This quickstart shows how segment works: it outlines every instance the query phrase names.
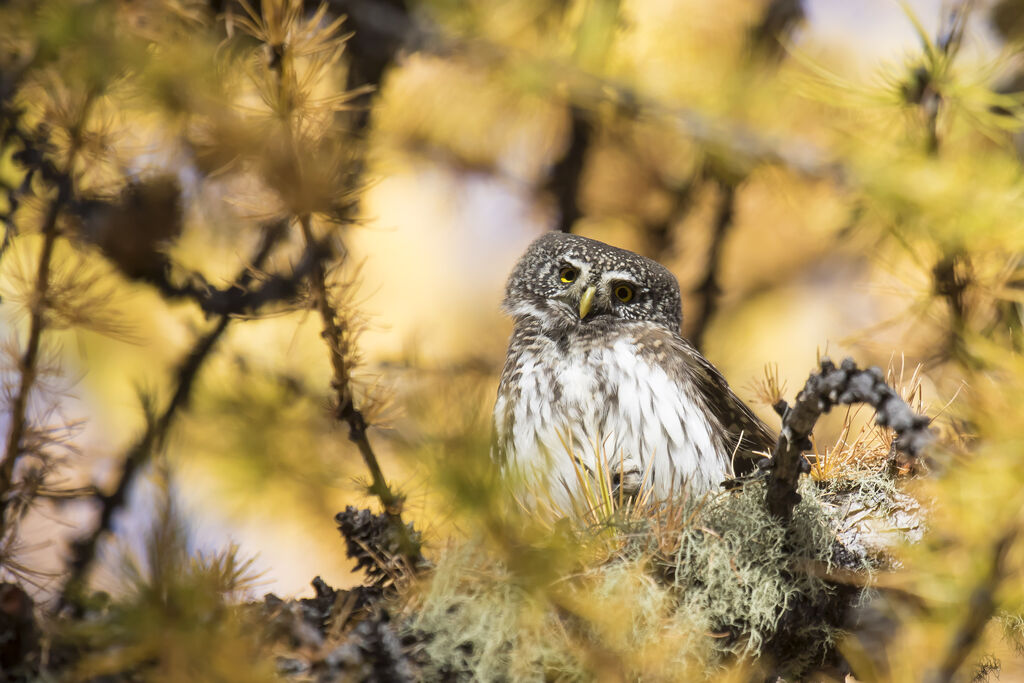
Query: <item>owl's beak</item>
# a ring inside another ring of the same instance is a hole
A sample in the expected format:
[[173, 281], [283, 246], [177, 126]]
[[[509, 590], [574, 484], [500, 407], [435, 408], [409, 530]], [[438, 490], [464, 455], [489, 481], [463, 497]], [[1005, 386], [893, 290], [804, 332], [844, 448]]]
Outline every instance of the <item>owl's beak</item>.
[[588, 314], [591, 309], [596, 291], [596, 287], [592, 286], [587, 288], [580, 299], [579, 310], [580, 320], [584, 319]]

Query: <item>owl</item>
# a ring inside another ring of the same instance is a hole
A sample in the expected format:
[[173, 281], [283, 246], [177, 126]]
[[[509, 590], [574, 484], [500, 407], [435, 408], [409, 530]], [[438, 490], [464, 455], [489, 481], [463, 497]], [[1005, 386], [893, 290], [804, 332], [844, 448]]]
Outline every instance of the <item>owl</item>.
[[756, 460], [775, 443], [772, 433], [730, 389], [722, 374], [679, 334], [682, 320], [680, 288], [673, 274], [649, 258], [578, 235], [547, 233], [531, 244], [509, 277], [503, 308], [515, 320], [494, 408], [495, 455], [505, 468], [519, 473], [533, 487], [544, 487], [553, 502], [565, 506], [580, 490], [583, 476], [593, 476], [601, 467], [616, 490], [630, 496], [646, 490], [659, 499], [686, 492], [699, 494], [712, 490], [730, 475], [751, 469]]

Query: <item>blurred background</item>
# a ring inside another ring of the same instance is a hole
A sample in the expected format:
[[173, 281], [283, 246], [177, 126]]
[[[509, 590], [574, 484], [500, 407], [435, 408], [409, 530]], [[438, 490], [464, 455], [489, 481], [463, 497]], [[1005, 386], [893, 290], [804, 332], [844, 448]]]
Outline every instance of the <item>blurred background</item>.
[[[922, 396], [931, 416], [966, 391], [973, 373], [992, 368], [993, 347], [1011, 353], [1020, 343], [1020, 164], [1016, 153], [1024, 5], [1017, 2], [781, 0], [477, 0], [334, 0], [324, 3], [158, 0], [10, 3], [1, 11], [6, 137], [0, 163], [6, 228], [0, 283], [7, 402], [18, 397], [49, 208], [59, 198], [45, 328], [26, 420], [55, 430], [47, 474], [72, 487], [115, 487], [127, 452], [147, 427], [145, 407], [171, 401], [174, 373], [217, 317], [169, 291], [186, 283], [224, 289], [250, 264], [264, 225], [282, 219], [291, 231], [255, 271], [257, 284], [301, 267], [300, 218], [333, 245], [329, 276], [356, 341], [354, 385], [385, 475], [407, 498], [404, 512], [436, 547], [464, 531], [435, 466], [453, 440], [464, 439], [486, 460], [489, 414], [511, 324], [499, 311], [506, 275], [528, 243], [545, 230], [569, 230], [656, 258], [676, 274], [683, 290], [684, 332], [774, 428], [779, 421], [754, 388], [770, 365], [792, 399], [822, 354], [910, 373], [922, 363]], [[235, 542], [263, 574], [257, 593], [304, 594], [313, 575], [343, 587], [356, 581], [331, 518], [348, 504], [369, 505], [364, 462], [330, 413], [332, 365], [308, 291], [232, 315], [158, 453], [145, 461], [101, 546], [96, 585], [117, 593], [119, 562], [139, 551], [165, 495], [177, 502], [197, 552]], [[39, 598], [56, 592], [72, 540], [97, 523], [97, 504], [84, 499], [41, 498], [23, 520], [17, 563], [35, 571]], [[28, 139], [14, 134], [16, 111], [26, 131], [43, 131], [56, 171], [26, 179]], [[818, 443], [833, 443], [841, 420], [819, 426]], [[0, 432], [10, 436], [13, 412], [6, 410]]]

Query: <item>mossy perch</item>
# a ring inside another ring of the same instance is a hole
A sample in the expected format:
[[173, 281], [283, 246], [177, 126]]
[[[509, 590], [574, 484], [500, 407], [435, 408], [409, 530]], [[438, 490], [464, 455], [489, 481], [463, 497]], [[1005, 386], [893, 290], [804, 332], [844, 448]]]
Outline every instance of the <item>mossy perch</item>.
[[893, 447], [913, 459], [918, 457], [935, 436], [929, 428], [930, 418], [916, 414], [898, 394], [885, 382], [883, 373], [877, 368], [858, 369], [853, 359], [845, 359], [838, 369], [828, 358], [822, 358], [820, 372], [811, 374], [792, 407], [781, 401], [775, 407], [782, 416], [782, 426], [774, 452], [767, 487], [766, 504], [770, 513], [786, 523], [791, 519], [793, 507], [801, 500], [796, 490], [800, 474], [806, 470], [806, 462], [801, 453], [811, 447], [809, 438], [819, 417], [838, 404], [868, 403], [875, 408], [877, 425], [894, 429], [897, 435]]

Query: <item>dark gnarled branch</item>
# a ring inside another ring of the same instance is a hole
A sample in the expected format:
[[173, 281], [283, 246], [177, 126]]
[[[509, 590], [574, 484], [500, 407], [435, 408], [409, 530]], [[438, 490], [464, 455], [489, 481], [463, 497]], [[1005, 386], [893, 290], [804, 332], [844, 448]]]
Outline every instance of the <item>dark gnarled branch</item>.
[[792, 407], [781, 402], [776, 408], [782, 413], [782, 426], [774, 452], [766, 497], [766, 504], [770, 513], [781, 520], [788, 520], [800, 497], [796, 490], [800, 474], [807, 471], [807, 463], [801, 453], [811, 447], [809, 438], [819, 417], [835, 406], [842, 404], [867, 403], [875, 408], [877, 425], [894, 429], [897, 436], [893, 447], [912, 458], [918, 457], [933, 438], [929, 418], [916, 414], [896, 392], [886, 384], [882, 372], [877, 368], [859, 369], [852, 359], [846, 359], [838, 369], [828, 358], [822, 359], [820, 372], [812, 373]]

